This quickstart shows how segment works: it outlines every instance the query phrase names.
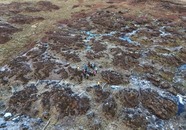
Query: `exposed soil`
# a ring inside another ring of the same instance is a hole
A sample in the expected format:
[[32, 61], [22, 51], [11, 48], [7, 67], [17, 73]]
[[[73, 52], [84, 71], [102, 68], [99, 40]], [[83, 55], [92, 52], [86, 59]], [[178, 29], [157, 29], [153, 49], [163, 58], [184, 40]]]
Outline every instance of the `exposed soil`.
[[14, 1], [6, 1], [0, 4], [0, 64], [0, 110], [2, 113], [0, 117], [0, 128], [7, 129], [51, 129], [55, 130], [62, 129], [68, 130], [72, 129], [83, 130], [124, 130], [132, 129], [153, 130], [186, 129], [185, 121], [186, 109], [186, 47], [185, 43], [186, 39], [185, 8], [185, 3], [181, 2], [163, 1], [158, 2], [144, 1], [107, 0], [103, 1], [97, 0], [92, 1], [84, 0], [66, 0], [62, 1], [56, 0], [49, 2], [36, 0], [32, 1], [21, 2], [13, 0]]

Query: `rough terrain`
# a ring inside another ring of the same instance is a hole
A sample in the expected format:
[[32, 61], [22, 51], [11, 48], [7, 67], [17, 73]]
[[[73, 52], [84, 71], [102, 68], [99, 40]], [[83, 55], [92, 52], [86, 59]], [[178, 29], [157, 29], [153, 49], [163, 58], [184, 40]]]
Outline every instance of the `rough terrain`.
[[170, 1], [155, 1], [157, 2], [138, 0], [107, 0], [103, 1], [97, 0], [91, 1], [85, 0], [79, 1], [71, 0], [61, 1], [56, 0], [51, 2], [41, 1], [30, 1], [24, 2], [16, 1], [4, 1], [0, 6], [0, 58], [1, 62], [0, 73], [0, 108], [1, 112], [0, 123], [0, 129], [23, 129], [74, 130], [126, 130], [130, 129], [153, 130], [182, 130], [186, 129], [186, 46], [186, 14], [185, 1], [174, 2]]

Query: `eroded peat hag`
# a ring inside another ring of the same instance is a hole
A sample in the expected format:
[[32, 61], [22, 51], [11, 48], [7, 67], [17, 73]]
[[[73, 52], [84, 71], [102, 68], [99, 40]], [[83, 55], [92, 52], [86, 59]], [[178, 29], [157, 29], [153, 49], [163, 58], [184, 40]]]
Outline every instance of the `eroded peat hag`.
[[[185, 23], [182, 18], [183, 12], [173, 12], [162, 7], [156, 8], [160, 3], [149, 3], [144, 10], [141, 5], [144, 1], [137, 3], [122, 1], [106, 1], [102, 2], [98, 1], [91, 5], [84, 1], [80, 1], [71, 6], [74, 11], [80, 8], [90, 8], [82, 11], [73, 13], [70, 19], [57, 20], [53, 25], [54, 27], [48, 30], [25, 51], [0, 67], [1, 100], [0, 108], [3, 113], [0, 119], [0, 127], [4, 128], [41, 129], [40, 126], [46, 129], [69, 129], [102, 130], [145, 129], [149, 130], [156, 129], [160, 130], [179, 129], [185, 129], [186, 99], [186, 78]], [[38, 17], [19, 14], [21, 10], [22, 12], [38, 12], [56, 10], [60, 8], [47, 2], [36, 2], [34, 5], [29, 3], [21, 3], [26, 6], [16, 6], [20, 11], [14, 11], [8, 13], [15, 13], [9, 17], [9, 22], [19, 26], [23, 26], [19, 24], [30, 24], [38, 20], [42, 23], [46, 20]], [[8, 24], [2, 24], [2, 28], [4, 28], [12, 34], [20, 30], [15, 27]], [[160, 11], [165, 9], [170, 14], [158, 15], [154, 11]], [[8, 5], [14, 10], [15, 2], [12, 6]]]

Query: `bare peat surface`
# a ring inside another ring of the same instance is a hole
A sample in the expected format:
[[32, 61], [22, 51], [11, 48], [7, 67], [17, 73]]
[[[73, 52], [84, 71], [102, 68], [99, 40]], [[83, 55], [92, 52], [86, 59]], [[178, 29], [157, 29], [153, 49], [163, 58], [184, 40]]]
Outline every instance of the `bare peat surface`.
[[[125, 130], [129, 129], [152, 130], [182, 130], [186, 129], [186, 47], [186, 24], [184, 19], [185, 9], [183, 5], [180, 10], [173, 12], [162, 5], [162, 2], [150, 4], [146, 8], [169, 12], [169, 15], [164, 14], [160, 15], [150, 11], [148, 15], [146, 12], [139, 13], [134, 9], [142, 7], [143, 1], [138, 3], [119, 0], [115, 1], [105, 1], [104, 6], [100, 4], [96, 4], [91, 12], [86, 12], [74, 13], [70, 19], [57, 21], [53, 29], [46, 32], [44, 36], [34, 42], [34, 44], [15, 58], [0, 67], [0, 108], [1, 112], [0, 119], [0, 129], [15, 129], [30, 130], [35, 129], [62, 130]], [[20, 12], [35, 12], [57, 10], [60, 8], [49, 2], [41, 1], [34, 3], [26, 2], [21, 4], [16, 2], [0, 5], [0, 14], [8, 16], [7, 22], [0, 21], [0, 44], [4, 44], [11, 39], [11, 35], [22, 30], [16, 27], [25, 24], [30, 24], [35, 21], [44, 19], [39, 16], [24, 15]], [[79, 1], [77, 8], [82, 6], [83, 1]], [[127, 4], [127, 7], [123, 5], [121, 4]]]

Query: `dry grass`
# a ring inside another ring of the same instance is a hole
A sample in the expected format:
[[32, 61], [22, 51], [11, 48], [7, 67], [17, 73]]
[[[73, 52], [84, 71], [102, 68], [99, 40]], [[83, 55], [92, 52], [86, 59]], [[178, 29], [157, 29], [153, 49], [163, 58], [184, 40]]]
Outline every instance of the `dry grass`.
[[[29, 25], [17, 26], [23, 28], [23, 31], [19, 32], [14, 34], [12, 40], [3, 45], [0, 45], [0, 65], [5, 64], [6, 61], [8, 61], [19, 54], [21, 52], [27, 49], [27, 47], [26, 46], [34, 42], [35, 41], [37, 41], [44, 36], [45, 32], [46, 32], [52, 29], [57, 21], [70, 18], [73, 13], [81, 11], [83, 8], [84, 10], [89, 9], [84, 6], [83, 5], [90, 5], [97, 2], [100, 2], [100, 0], [87, 1], [89, 0], [84, 1], [84, 3], [79, 3], [79, 0], [66, 0], [68, 1], [62, 0], [53, 0], [52, 3], [57, 5], [61, 8], [59, 10], [55, 10], [51, 12], [45, 12], [43, 11], [35, 13], [27, 13], [28, 15], [39, 16], [43, 17], [46, 19], [43, 21], [36, 22], [34, 23]], [[0, 3], [5, 3], [7, 4], [13, 2], [37, 2], [41, 0], [0, 0]], [[83, 4], [78, 8], [76, 8], [72, 10], [72, 5]], [[6, 19], [6, 17], [3, 18]]]
[[[80, 12], [82, 10], [90, 11], [98, 8], [102, 8], [110, 6], [110, 5], [106, 3], [106, 0], [105, 1], [101, 0], [52, 0], [52, 3], [57, 5], [61, 8], [59, 10], [55, 10], [51, 12], [45, 12], [43, 11], [35, 13], [26, 13], [29, 15], [45, 17], [45, 20], [33, 23], [34, 24], [19, 26], [24, 29], [22, 31], [14, 34], [12, 40], [3, 45], [0, 45], [0, 65], [4, 65], [3, 64], [19, 54], [19, 53], [24, 51], [27, 50], [28, 46], [35, 41], [37, 41], [44, 36], [46, 32], [54, 28], [56, 22], [61, 20], [70, 18], [72, 14], [76, 12]], [[167, 15], [171, 15], [170, 12], [163, 11], [159, 11], [156, 7], [156, 2], [145, 3], [132, 5], [133, 4], [129, 4], [125, 1], [121, 3], [115, 3], [115, 6], [118, 7], [117, 10], [129, 10], [130, 14], [137, 16], [145, 15], [149, 17], [158, 15], [163, 15], [163, 16]], [[0, 3], [4, 3], [19, 2], [37, 2], [41, 0], [0, 0]], [[83, 5], [96, 5], [91, 8]], [[73, 9], [71, 8], [75, 5], [81, 5], [78, 7]], [[186, 0], [181, 0], [182, 2], [186, 2]], [[132, 0], [127, 0], [130, 1]]]

